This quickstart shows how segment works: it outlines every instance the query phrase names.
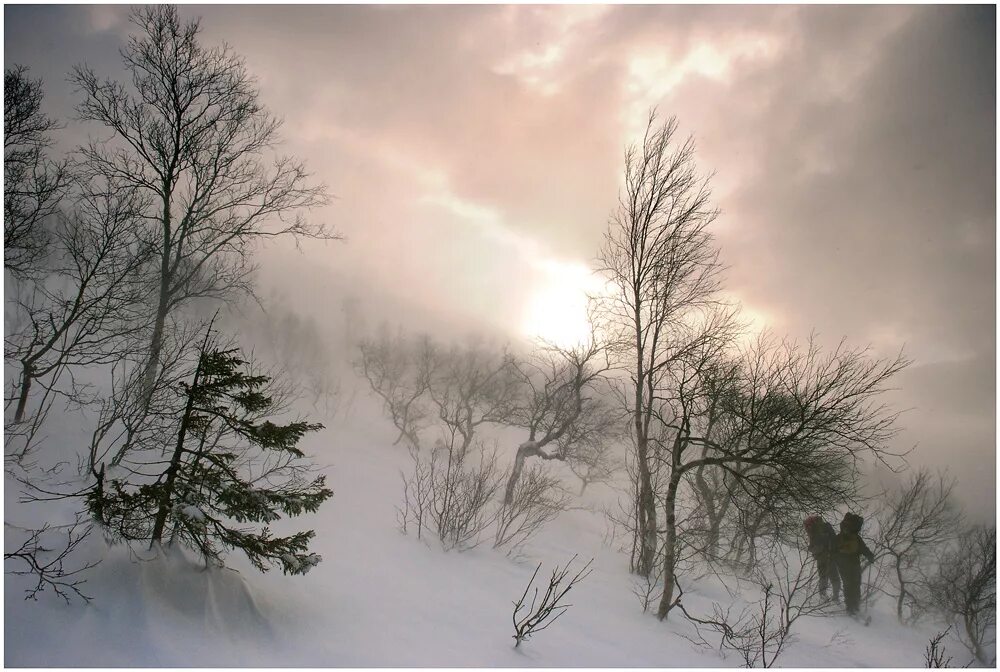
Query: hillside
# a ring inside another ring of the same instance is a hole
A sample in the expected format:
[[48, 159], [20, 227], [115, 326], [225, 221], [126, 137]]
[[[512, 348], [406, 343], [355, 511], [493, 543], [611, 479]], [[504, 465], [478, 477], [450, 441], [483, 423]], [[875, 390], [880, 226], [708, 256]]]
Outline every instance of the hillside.
[[[398, 532], [395, 508], [401, 499], [400, 470], [409, 468], [407, 452], [391, 443], [394, 434], [360, 386], [352, 403], [342, 403], [336, 416], [305, 448], [326, 466], [335, 496], [317, 515], [293, 521], [317, 528], [315, 548], [325, 560], [305, 576], [261, 575], [234, 556], [232, 569], [205, 569], [187, 555], [175, 553], [143, 562], [94, 534], [79, 556], [103, 559], [84, 586], [93, 603], [68, 605], [46, 593], [36, 602], [21, 600], [22, 577], [5, 576], [6, 666], [276, 666], [593, 667], [598, 666], [735, 667], [743, 662], [736, 656], [694, 646], [694, 629], [676, 609], [666, 624], [642, 613], [628, 573], [628, 557], [609, 542], [609, 527], [601, 508], [616, 501], [614, 490], [597, 484], [526, 546], [520, 559], [512, 559], [484, 544], [468, 552], [447, 552]], [[778, 665], [815, 667], [922, 666], [924, 645], [937, 630], [932, 623], [914, 629], [899, 626], [884, 600], [874, 607], [870, 628], [844, 616], [804, 617], [794, 624], [794, 641], [779, 658]], [[593, 573], [573, 590], [570, 609], [555, 625], [515, 650], [512, 645], [511, 604], [520, 594], [540, 560], [545, 575], [555, 564], [565, 564], [574, 554], [594, 560]], [[684, 603], [692, 614], [710, 614], [712, 601], [733, 602], [716, 579], [707, 576], [686, 587]], [[8, 481], [6, 521], [17, 525], [19, 509]], [[948, 652], [958, 656], [962, 650], [952, 643]]]

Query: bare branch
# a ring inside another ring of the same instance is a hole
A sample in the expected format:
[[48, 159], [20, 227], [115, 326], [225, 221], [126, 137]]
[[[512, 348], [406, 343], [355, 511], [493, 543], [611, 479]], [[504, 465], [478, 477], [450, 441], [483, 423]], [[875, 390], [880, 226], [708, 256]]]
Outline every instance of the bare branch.
[[538, 598], [538, 587], [534, 589], [530, 606], [524, 603], [541, 567], [541, 563], [537, 566], [522, 595], [514, 604], [514, 610], [512, 614], [514, 629], [515, 648], [535, 634], [547, 628], [568, 610], [572, 606], [561, 601], [575, 585], [590, 575], [593, 558], [589, 561], [573, 576], [569, 577], [570, 567], [577, 556], [575, 554], [562, 569], [557, 565], [553, 570], [547, 588], [539, 601]]

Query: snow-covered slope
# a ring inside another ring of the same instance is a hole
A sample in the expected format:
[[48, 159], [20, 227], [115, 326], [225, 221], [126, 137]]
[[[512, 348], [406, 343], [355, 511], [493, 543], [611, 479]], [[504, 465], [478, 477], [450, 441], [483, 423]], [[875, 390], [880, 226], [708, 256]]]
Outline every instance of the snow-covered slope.
[[[338, 414], [305, 448], [327, 467], [335, 496], [318, 514], [291, 522], [318, 530], [314, 548], [325, 560], [305, 576], [261, 575], [233, 556], [233, 569], [203, 569], [196, 561], [175, 552], [143, 562], [94, 535], [84, 553], [104, 558], [85, 585], [94, 603], [66, 605], [48, 593], [35, 602], [22, 600], [23, 578], [5, 577], [5, 665], [10, 666], [360, 666], [736, 667], [742, 660], [698, 647], [685, 638], [694, 631], [678, 612], [662, 623], [642, 611], [632, 589], [627, 557], [606, 542], [608, 526], [599, 506], [616, 500], [614, 490], [593, 485], [573, 509], [564, 513], [527, 546], [517, 561], [484, 545], [467, 552], [446, 552], [398, 532], [395, 509], [401, 495], [400, 470], [409, 467], [405, 450], [391, 444], [394, 433], [360, 386], [353, 403], [343, 403]], [[844, 616], [802, 618], [794, 624], [795, 641], [779, 660], [781, 666], [832, 667], [871, 666], [922, 666], [924, 646], [937, 627], [905, 628], [896, 623], [887, 604], [880, 604], [869, 628]], [[571, 592], [573, 607], [553, 626], [514, 650], [511, 621], [512, 602], [520, 595], [539, 560], [544, 563], [542, 574], [575, 555], [594, 560], [594, 572]], [[685, 588], [685, 604], [692, 613], [710, 614], [712, 601], [732, 601], [715, 579], [705, 578]], [[20, 510], [10, 495], [8, 482], [6, 521], [17, 520]]]

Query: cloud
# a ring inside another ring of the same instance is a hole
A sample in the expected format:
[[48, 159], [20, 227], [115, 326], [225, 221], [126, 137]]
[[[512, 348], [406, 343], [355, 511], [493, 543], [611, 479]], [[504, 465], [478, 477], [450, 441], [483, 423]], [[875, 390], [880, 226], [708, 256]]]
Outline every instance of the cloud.
[[[995, 7], [910, 6], [251, 6], [181, 6], [186, 16], [202, 15], [206, 43], [230, 43], [258, 78], [265, 102], [285, 120], [286, 150], [302, 157], [338, 198], [316, 215], [347, 232], [349, 243], [307, 250], [307, 255], [375, 295], [391, 297], [432, 315], [446, 313], [508, 333], [518, 330], [538, 291], [560, 292], [594, 256], [617, 197], [624, 144], [634, 141], [650, 104], [678, 117], [682, 133], [694, 134], [700, 169], [713, 173], [714, 199], [724, 212], [713, 228], [727, 266], [727, 290], [752, 310], [755, 319], [802, 338], [814, 329], [831, 342], [844, 338], [890, 355], [904, 342], [919, 374], [905, 377], [899, 403], [935, 411], [963, 465], [992, 458], [995, 451]], [[61, 85], [70, 66], [83, 60], [116, 75], [124, 8], [32, 7], [5, 7], [7, 62], [24, 62], [45, 79], [53, 116], [70, 119], [74, 94]], [[943, 437], [921, 410], [915, 425], [927, 436]], [[960, 388], [976, 392], [958, 396], [972, 411], [950, 403]]]

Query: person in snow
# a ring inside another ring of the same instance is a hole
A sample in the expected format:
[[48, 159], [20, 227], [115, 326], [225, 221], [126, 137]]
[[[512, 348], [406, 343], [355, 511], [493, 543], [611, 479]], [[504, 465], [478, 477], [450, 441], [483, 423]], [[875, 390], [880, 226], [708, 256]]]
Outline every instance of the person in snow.
[[828, 585], [832, 584], [834, 602], [840, 602], [841, 580], [834, 556], [837, 535], [832, 525], [817, 515], [810, 515], [804, 520], [804, 525], [809, 544], [808, 549], [816, 562], [819, 581], [819, 593], [822, 599], [826, 599]]
[[848, 512], [840, 523], [840, 532], [836, 538], [835, 554], [836, 563], [843, 585], [844, 598], [848, 615], [857, 615], [860, 606], [862, 569], [860, 559], [863, 554], [870, 564], [875, 561], [874, 555], [861, 538], [860, 533], [864, 518], [856, 514]]

